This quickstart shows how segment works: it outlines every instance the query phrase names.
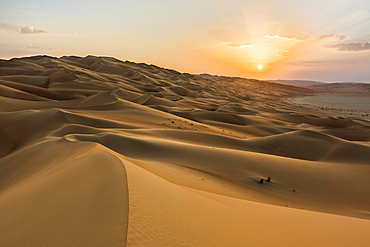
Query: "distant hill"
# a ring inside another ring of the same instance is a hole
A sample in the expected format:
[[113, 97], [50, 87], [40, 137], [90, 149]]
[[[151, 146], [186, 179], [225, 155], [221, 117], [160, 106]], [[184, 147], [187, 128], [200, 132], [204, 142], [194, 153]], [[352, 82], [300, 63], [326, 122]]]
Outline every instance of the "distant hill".
[[366, 83], [367, 82], [357, 82], [347, 81], [345, 82], [337, 82], [335, 83], [346, 84], [370, 84], [370, 82]]
[[322, 84], [312, 85], [311, 89], [317, 90], [321, 92], [330, 93], [338, 93], [353, 94], [366, 95], [370, 94], [370, 84], [366, 83], [324, 83]]
[[278, 79], [280, 80], [267, 80], [267, 81], [281, 84], [297, 86], [304, 87], [316, 85], [324, 84], [326, 83], [316, 81], [304, 80], [282, 80]]

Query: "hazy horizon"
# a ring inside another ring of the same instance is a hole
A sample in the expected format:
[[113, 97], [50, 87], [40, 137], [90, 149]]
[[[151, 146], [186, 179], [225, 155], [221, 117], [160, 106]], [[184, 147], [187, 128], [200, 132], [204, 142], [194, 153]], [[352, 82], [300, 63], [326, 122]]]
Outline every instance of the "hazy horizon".
[[114, 57], [118, 59], [152, 64], [184, 72], [198, 74], [205, 73], [226, 76], [233, 76], [266, 80], [308, 80], [324, 82], [370, 82], [370, 2], [365, 0], [315, 1], [270, 0], [254, 1], [186, 1], [180, 0], [168, 2], [162, 0], [154, 2], [144, 0], [132, 2], [128, 1], [66, 1], [62, 2], [54, 1], [33, 3], [23, 0], [13, 1], [7, 0], [2, 2], [0, 13], [0, 58], [5, 59], [43, 54], [54, 56], [75, 55], [80, 56], [93, 55]]

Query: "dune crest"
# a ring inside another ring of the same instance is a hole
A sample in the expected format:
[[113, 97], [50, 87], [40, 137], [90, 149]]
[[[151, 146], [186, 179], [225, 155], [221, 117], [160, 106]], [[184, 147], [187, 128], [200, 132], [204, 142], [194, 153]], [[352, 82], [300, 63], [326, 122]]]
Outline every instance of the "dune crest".
[[291, 104], [285, 99], [315, 94], [314, 89], [251, 79], [189, 74], [142, 63], [124, 62], [114, 58], [89, 56], [85, 57], [68, 56], [57, 58], [45, 56], [0, 60], [0, 223], [0, 246], [268, 246], [366, 246], [370, 240], [370, 179], [370, 122], [354, 118], [344, 118]]

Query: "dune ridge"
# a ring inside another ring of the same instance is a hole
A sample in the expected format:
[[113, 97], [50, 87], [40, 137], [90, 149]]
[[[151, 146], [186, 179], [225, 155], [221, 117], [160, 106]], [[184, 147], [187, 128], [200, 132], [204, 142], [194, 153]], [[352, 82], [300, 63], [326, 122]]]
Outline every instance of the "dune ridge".
[[0, 231], [0, 244], [6, 246], [252, 246], [364, 246], [369, 242], [370, 218], [370, 176], [370, 122], [361, 119], [340, 117], [291, 104], [285, 99], [315, 94], [314, 89], [250, 79], [182, 73], [152, 65], [122, 61], [109, 57], [84, 57], [68, 56], [57, 58], [45, 56], [0, 60]]

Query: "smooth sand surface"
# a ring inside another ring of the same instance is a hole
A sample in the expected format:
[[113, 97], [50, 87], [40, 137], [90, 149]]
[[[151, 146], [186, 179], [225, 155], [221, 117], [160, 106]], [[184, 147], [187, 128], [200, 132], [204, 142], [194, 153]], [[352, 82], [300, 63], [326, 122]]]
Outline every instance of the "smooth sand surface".
[[55, 58], [43, 56], [0, 61], [0, 246], [367, 246], [370, 241], [370, 123], [360, 119], [337, 117], [287, 103], [284, 98], [308, 96], [314, 93], [309, 89], [254, 80], [203, 75], [190, 75], [152, 65], [123, 62], [113, 58], [88, 56]]
[[289, 100], [294, 104], [310, 107], [317, 111], [326, 112], [330, 112], [334, 113], [339, 116], [346, 117], [355, 118], [359, 118], [370, 121], [370, 100], [369, 93], [359, 94], [351, 94], [323, 93], [319, 93], [319, 94], [312, 96], [301, 97]]

